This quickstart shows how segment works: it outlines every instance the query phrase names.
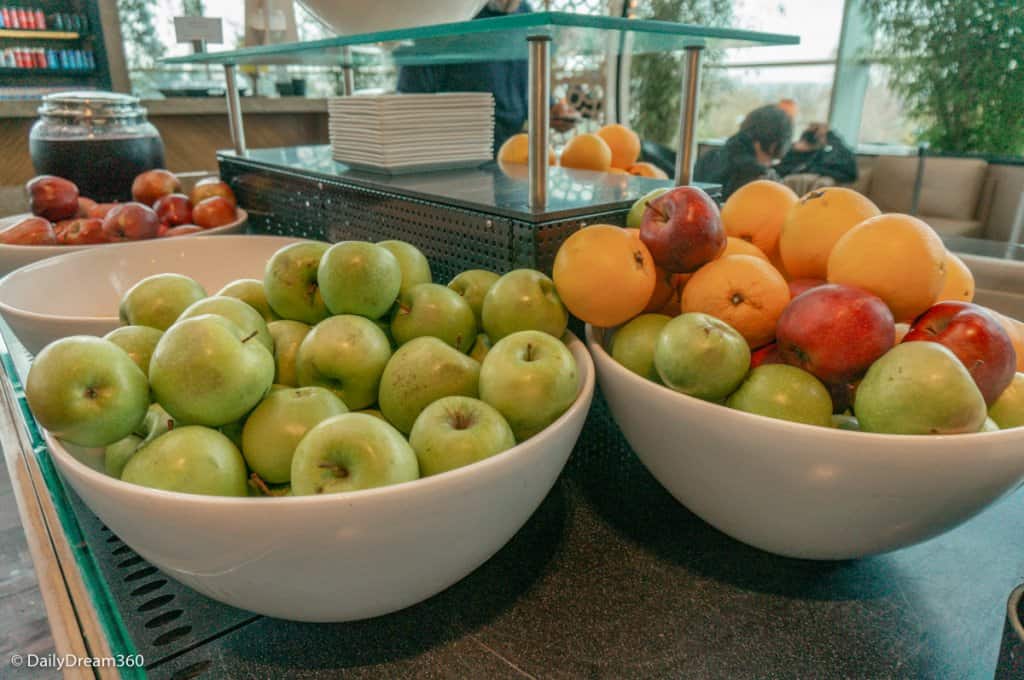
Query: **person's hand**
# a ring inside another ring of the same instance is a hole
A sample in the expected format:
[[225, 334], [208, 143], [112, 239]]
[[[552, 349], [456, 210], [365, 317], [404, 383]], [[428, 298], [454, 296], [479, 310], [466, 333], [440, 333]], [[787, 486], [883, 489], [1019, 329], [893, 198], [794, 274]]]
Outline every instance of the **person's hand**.
[[565, 132], [572, 129], [579, 121], [581, 116], [576, 110], [563, 99], [555, 103], [550, 110], [550, 115], [551, 127], [558, 132]]

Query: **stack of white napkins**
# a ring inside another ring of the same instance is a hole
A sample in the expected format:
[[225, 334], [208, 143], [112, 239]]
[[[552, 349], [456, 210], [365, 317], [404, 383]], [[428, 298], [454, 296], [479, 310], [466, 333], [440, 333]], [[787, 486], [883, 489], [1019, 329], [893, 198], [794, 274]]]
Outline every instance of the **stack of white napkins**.
[[494, 102], [492, 93], [454, 92], [426, 94], [378, 94], [331, 98], [328, 102], [330, 140], [334, 159], [354, 168], [396, 174], [400, 173], [476, 166], [493, 158]]

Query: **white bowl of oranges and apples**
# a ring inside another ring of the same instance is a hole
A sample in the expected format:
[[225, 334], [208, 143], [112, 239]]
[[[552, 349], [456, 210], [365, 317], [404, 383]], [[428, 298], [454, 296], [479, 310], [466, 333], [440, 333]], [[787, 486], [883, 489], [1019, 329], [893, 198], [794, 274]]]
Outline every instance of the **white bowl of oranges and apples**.
[[759, 180], [737, 191], [720, 210], [698, 189], [683, 187], [646, 198], [629, 217], [636, 230], [599, 224], [582, 230], [565, 241], [555, 260], [553, 279], [568, 310], [588, 323], [587, 338], [611, 412], [639, 458], [672, 495], [715, 527], [749, 544], [781, 555], [820, 559], [853, 558], [908, 546], [955, 527], [1019, 486], [1024, 477], [1024, 375], [1021, 323], [970, 303], [974, 285], [969, 271], [926, 224], [907, 215], [881, 214], [866, 198], [846, 188], [827, 188], [799, 198], [782, 184]]
[[[176, 274], [154, 273], [127, 290], [119, 304], [124, 325], [103, 338], [76, 335], [55, 341], [37, 355], [26, 381], [26, 396], [62, 475], [100, 519], [132, 549], [168, 575], [221, 602], [271, 616], [304, 621], [346, 621], [381, 615], [418, 603], [465, 577], [503, 546], [528, 519], [554, 484], [580, 434], [593, 394], [596, 373], [583, 343], [565, 331], [568, 317], [549, 278], [534, 270], [516, 270], [502, 276], [477, 269], [462, 273], [445, 286], [432, 283], [428, 260], [410, 244], [296, 241], [251, 262], [254, 277], [210, 297], [197, 281], [208, 278], [202, 259], [186, 260]], [[250, 250], [235, 242], [231, 256], [244, 260]]]

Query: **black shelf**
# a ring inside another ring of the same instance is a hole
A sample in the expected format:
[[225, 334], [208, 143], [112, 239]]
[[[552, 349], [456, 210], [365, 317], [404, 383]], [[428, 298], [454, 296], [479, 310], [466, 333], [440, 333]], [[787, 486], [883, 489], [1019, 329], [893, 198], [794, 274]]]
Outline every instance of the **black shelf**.
[[60, 76], [77, 77], [94, 75], [98, 69], [80, 69], [76, 70], [68, 69], [34, 68], [16, 68], [0, 67], [0, 76], [24, 76], [44, 74], [50, 76]]

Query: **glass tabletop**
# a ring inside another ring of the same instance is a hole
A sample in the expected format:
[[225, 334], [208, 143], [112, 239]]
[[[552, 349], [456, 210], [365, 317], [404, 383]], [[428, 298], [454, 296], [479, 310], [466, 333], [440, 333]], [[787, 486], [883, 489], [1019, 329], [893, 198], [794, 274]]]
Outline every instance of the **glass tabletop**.
[[535, 12], [461, 22], [401, 29], [313, 41], [252, 47], [229, 51], [211, 52], [165, 59], [167, 64], [245, 64], [368, 65], [389, 61], [399, 66], [484, 61], [523, 60], [527, 58], [527, 37], [546, 36], [552, 39], [553, 49], [578, 56], [630, 53], [635, 54], [674, 52], [692, 46], [735, 47], [762, 45], [791, 45], [800, 43], [797, 36], [701, 26], [662, 21], [630, 19], [559, 12]]

